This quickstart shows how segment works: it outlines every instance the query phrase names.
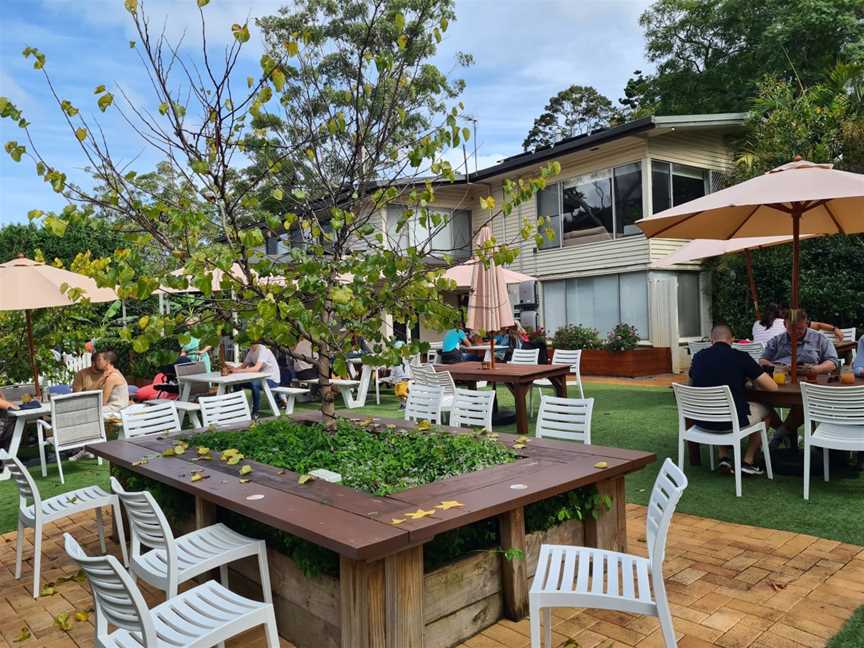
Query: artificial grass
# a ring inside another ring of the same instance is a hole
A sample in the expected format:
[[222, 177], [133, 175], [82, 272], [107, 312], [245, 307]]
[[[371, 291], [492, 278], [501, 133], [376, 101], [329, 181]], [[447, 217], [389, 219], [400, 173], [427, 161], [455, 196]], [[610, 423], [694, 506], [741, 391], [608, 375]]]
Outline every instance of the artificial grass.
[[861, 648], [864, 644], [864, 607], [860, 607], [846, 623], [839, 633], [832, 638], [825, 648]]
[[[699, 468], [684, 465], [690, 484], [679, 505], [680, 511], [725, 521], [809, 534], [852, 544], [861, 544], [864, 539], [864, 518], [860, 511], [860, 504], [864, 499], [864, 480], [861, 476], [844, 478], [836, 477], [827, 483], [818, 478], [811, 479], [811, 499], [805, 503], [802, 496], [803, 477], [775, 475], [773, 482], [765, 477], [744, 478], [742, 498], [735, 498], [733, 477], [709, 471], [707, 463]], [[591, 436], [594, 444], [646, 450], [658, 454], [657, 462], [627, 478], [627, 497], [630, 502], [646, 504], [658, 469], [665, 457], [677, 458], [677, 415], [671, 388], [636, 387], [587, 383], [585, 396], [596, 398]], [[92, 461], [74, 466], [68, 462], [67, 489], [95, 482], [105, 485], [107, 473], [104, 467], [97, 469]], [[17, 497], [11, 482], [0, 482], [0, 531], [13, 530], [16, 524]], [[389, 390], [382, 398], [381, 406], [374, 405], [374, 394], [370, 394], [368, 407], [343, 412], [358, 416], [402, 417], [397, 400]], [[36, 479], [47, 495], [63, 491], [57, 485], [56, 468], [49, 467], [49, 480]], [[497, 391], [501, 407], [512, 407], [512, 395], [501, 386]], [[515, 426], [496, 427], [497, 432], [515, 432]], [[298, 410], [316, 408], [314, 403], [298, 405]], [[39, 474], [38, 467], [33, 470], [34, 477]]]

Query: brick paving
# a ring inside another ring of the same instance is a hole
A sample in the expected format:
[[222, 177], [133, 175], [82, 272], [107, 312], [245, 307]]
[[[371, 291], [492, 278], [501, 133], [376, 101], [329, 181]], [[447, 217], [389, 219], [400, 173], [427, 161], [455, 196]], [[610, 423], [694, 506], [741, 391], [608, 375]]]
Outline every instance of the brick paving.
[[[838, 631], [857, 606], [864, 605], [864, 548], [795, 533], [731, 524], [684, 514], [675, 514], [664, 570], [680, 648], [820, 648]], [[94, 645], [93, 616], [85, 621], [73, 620], [71, 630], [61, 630], [54, 621], [58, 614], [91, 610], [92, 602], [88, 586], [73, 579], [58, 584], [58, 579], [75, 575], [78, 570], [62, 549], [62, 531], [71, 532], [90, 554], [98, 552], [98, 540], [92, 512], [60, 521], [46, 529], [43, 558], [43, 584], [55, 582], [56, 594], [32, 600], [32, 532], [28, 531], [23, 580], [14, 580], [15, 532], [0, 536], [0, 647], [88, 648]], [[563, 609], [553, 612], [555, 648], [663, 648], [662, 638], [656, 620], [624, 613], [596, 610]], [[501, 621], [463, 643], [460, 648], [524, 648], [529, 646], [528, 621]], [[627, 505], [630, 552], [645, 554], [643, 506]], [[232, 647], [264, 648], [263, 633], [254, 631], [227, 644]], [[144, 594], [150, 606], [163, 600], [161, 594], [145, 587]], [[30, 638], [19, 641], [24, 627]], [[283, 648], [293, 648], [292, 644], [283, 641]], [[115, 544], [110, 551], [119, 555]]]

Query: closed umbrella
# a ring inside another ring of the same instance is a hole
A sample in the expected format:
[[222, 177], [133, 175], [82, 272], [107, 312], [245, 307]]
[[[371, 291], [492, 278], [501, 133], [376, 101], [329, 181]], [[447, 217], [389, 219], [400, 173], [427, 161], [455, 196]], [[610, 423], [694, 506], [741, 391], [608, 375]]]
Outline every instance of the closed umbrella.
[[[491, 333], [515, 325], [512, 306], [509, 299], [506, 281], [499, 272], [496, 264], [491, 260], [486, 264], [478, 262], [473, 267], [466, 322], [467, 328]], [[479, 249], [493, 238], [489, 227], [482, 227], [476, 236], [475, 243]], [[494, 367], [494, 336], [490, 344], [491, 360]]]
[[[755, 178], [664, 211], [636, 222], [648, 237], [729, 239], [762, 236], [791, 236], [793, 248], [792, 289], [790, 318], [795, 322], [799, 306], [800, 242], [801, 236], [864, 233], [864, 175], [836, 170], [829, 164], [819, 164], [797, 159]], [[792, 336], [792, 380], [797, 378], [797, 340]]]
[[[465, 263], [450, 268], [445, 271], [444, 277], [455, 282], [457, 287], [461, 289], [470, 289], [472, 285], [475, 270], [478, 265], [482, 265], [481, 261], [477, 258], [473, 258]], [[503, 281], [504, 285], [516, 284], [534, 280], [534, 277], [512, 270], [505, 268], [496, 266], [496, 271], [498, 275], [499, 281]]]
[[119, 299], [111, 288], [99, 288], [92, 278], [22, 257], [0, 264], [0, 311], [25, 311], [28, 347], [37, 397], [41, 397], [41, 392], [32, 331], [32, 309], [49, 308], [68, 306], [74, 304], [79, 296], [95, 303], [113, 301]]

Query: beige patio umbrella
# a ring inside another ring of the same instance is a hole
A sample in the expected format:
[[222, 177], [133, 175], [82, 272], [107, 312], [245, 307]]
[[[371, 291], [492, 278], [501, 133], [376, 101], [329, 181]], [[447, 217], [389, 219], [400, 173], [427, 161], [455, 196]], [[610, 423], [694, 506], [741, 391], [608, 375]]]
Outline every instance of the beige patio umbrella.
[[[790, 317], [795, 320], [799, 306], [800, 240], [802, 235], [854, 234], [864, 232], [864, 175], [834, 170], [832, 166], [797, 159], [755, 178], [664, 211], [636, 222], [648, 237], [732, 239], [759, 236], [792, 236], [793, 254], [791, 307]], [[792, 339], [792, 380], [797, 380], [797, 340]]]
[[73, 305], [77, 301], [69, 296], [70, 291], [80, 291], [80, 297], [95, 303], [113, 301], [119, 299], [111, 288], [99, 288], [92, 278], [19, 256], [19, 257], [0, 265], [0, 311], [25, 311], [27, 330], [28, 349], [31, 361], [36, 397], [42, 397], [32, 331], [32, 310], [42, 308], [51, 308]]
[[[477, 265], [482, 265], [479, 259], [473, 258], [466, 262], [448, 269], [444, 272], [444, 277], [455, 282], [457, 287], [461, 289], [470, 289], [472, 284], [475, 270]], [[502, 267], [497, 267], [496, 271], [499, 276], [499, 281], [503, 281], [504, 285], [514, 284], [535, 280], [532, 276]]]
[[[494, 262], [490, 260], [488, 265], [478, 262], [473, 265], [471, 285], [467, 312], [466, 325], [469, 329], [493, 332], [515, 325], [512, 306], [509, 299], [506, 282]], [[493, 237], [489, 227], [482, 227], [476, 236], [474, 245], [480, 249]], [[491, 360], [493, 367], [495, 362], [494, 336], [490, 342]]]

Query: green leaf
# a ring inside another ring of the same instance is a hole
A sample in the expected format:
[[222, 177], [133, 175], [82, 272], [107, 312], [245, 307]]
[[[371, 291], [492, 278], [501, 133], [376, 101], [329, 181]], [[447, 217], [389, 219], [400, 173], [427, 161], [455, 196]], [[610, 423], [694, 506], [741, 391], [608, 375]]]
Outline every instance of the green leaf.
[[129, 48], [131, 49], [136, 47], [136, 41], [132, 40], [130, 40], [129, 43]]
[[66, 115], [72, 117], [78, 114], [79, 110], [68, 100], [61, 100], [61, 108]]
[[241, 25], [236, 23], [232, 25], [231, 30], [236, 40], [241, 43], [246, 43], [250, 38], [250, 33], [247, 25], [245, 24]]
[[405, 19], [404, 15], [400, 13], [396, 13], [394, 17], [394, 24], [396, 28], [399, 32], [403, 32], [405, 25]]
[[42, 217], [43, 215], [43, 210], [34, 209], [27, 212], [28, 220], [32, 221]]
[[137, 0], [124, 0], [124, 6], [129, 13], [135, 14], [137, 10], [138, 4]]
[[98, 98], [97, 104], [101, 112], [105, 112], [109, 106], [113, 103], [113, 95], [109, 92], [107, 92]]
[[56, 236], [62, 237], [64, 235], [67, 228], [67, 222], [50, 214], [49, 216], [45, 218], [44, 224], [49, 231]]
[[284, 195], [283, 190], [280, 188], [275, 188], [271, 191], [271, 195], [275, 200], [280, 201], [283, 199]]
[[288, 56], [293, 57], [299, 55], [299, 47], [297, 42], [293, 40], [288, 40], [285, 45]]
[[199, 7], [203, 7], [207, 5], [207, 3], [208, 5], [210, 0], [197, 0], [197, 6]]
[[397, 42], [399, 49], [404, 49], [406, 48], [408, 43], [408, 39], [407, 35], [403, 34], [398, 37]]
[[79, 142], [83, 142], [87, 137], [88, 133], [87, 129], [82, 127], [75, 130], [75, 135]]
[[271, 78], [275, 87], [277, 91], [281, 92], [283, 90], [286, 80], [284, 72], [281, 69], [277, 68], [272, 71]]
[[95, 88], [94, 93], [95, 94], [100, 94], [106, 91], [106, 86], [100, 84]]
[[162, 115], [166, 115], [169, 109], [169, 104], [165, 102], [162, 102], [159, 107], [159, 113]]

